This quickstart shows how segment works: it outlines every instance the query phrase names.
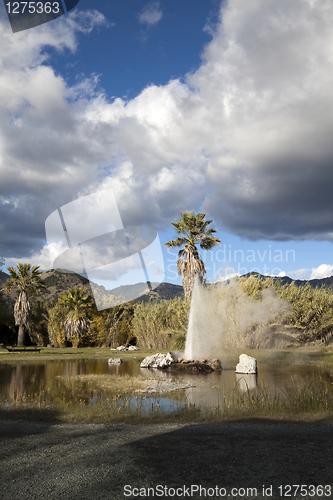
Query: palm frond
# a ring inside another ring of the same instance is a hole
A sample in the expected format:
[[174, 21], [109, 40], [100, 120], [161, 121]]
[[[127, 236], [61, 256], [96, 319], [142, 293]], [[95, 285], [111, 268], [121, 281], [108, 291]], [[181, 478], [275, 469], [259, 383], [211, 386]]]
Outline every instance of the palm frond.
[[193, 211], [185, 211], [180, 214], [180, 220], [171, 223], [176, 230], [178, 234], [182, 234], [183, 236], [165, 243], [165, 247], [174, 247], [185, 246], [179, 251], [177, 265], [178, 273], [182, 276], [182, 280], [186, 299], [188, 299], [191, 295], [196, 276], [202, 281], [206, 272], [205, 266], [199, 255], [196, 245], [199, 244], [201, 249], [209, 250], [216, 245], [220, 245], [221, 240], [213, 235], [218, 231], [214, 228], [208, 228], [213, 220], [206, 220], [208, 213], [202, 212], [197, 214]]
[[205, 250], [210, 250], [216, 245], [221, 245], [221, 240], [218, 238], [211, 236], [203, 238], [200, 244], [200, 248], [201, 248]]
[[177, 238], [177, 240], [172, 240], [166, 243], [165, 246], [169, 248], [173, 248], [177, 247], [182, 246], [189, 243], [189, 242], [188, 238], [184, 237], [182, 238]]

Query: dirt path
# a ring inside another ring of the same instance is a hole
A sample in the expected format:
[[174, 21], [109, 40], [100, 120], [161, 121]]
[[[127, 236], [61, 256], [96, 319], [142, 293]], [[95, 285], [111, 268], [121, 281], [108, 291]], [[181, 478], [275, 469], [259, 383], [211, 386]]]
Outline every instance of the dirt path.
[[[191, 485], [198, 485], [206, 489], [206, 498], [222, 498], [226, 496], [238, 498], [280, 498], [278, 486], [283, 485], [331, 485], [333, 490], [333, 426], [329, 424], [262, 423], [252, 422], [192, 425], [179, 425], [175, 424], [130, 426], [124, 425], [56, 425], [21, 422], [6, 422], [0, 421], [0, 498], [6, 500], [71, 499], [75, 500], [95, 499], [154, 498], [152, 490], [134, 490], [134, 488], [160, 488], [155, 490], [155, 498], [205, 498], [203, 490], [191, 493]], [[307, 496], [301, 498], [333, 498], [326, 488], [323, 495]], [[263, 496], [263, 484], [266, 488], [272, 485], [272, 497], [269, 490]], [[177, 493], [171, 488], [181, 488]], [[160, 494], [165, 486], [169, 489]]]

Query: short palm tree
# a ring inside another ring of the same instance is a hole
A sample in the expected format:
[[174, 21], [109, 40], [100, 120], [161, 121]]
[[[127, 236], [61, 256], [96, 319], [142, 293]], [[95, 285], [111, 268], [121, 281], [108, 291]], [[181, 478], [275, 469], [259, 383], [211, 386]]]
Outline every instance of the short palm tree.
[[32, 309], [30, 300], [31, 296], [37, 292], [40, 288], [45, 287], [40, 277], [43, 272], [39, 271], [40, 266], [33, 266], [32, 268], [30, 263], [18, 263], [17, 270], [13, 267], [7, 267], [10, 277], [7, 281], [4, 287], [5, 291], [17, 290], [19, 294], [14, 306], [14, 312], [15, 324], [19, 326], [17, 346], [25, 346], [25, 332], [26, 326], [30, 319], [31, 315], [31, 309]]
[[181, 275], [186, 300], [190, 299], [192, 293], [195, 280], [197, 277], [202, 283], [206, 270], [204, 263], [201, 259], [198, 251], [196, 245], [205, 250], [210, 250], [216, 245], [220, 245], [221, 240], [213, 235], [218, 231], [216, 229], [207, 227], [212, 223], [212, 220], [206, 220], [207, 213], [200, 213], [196, 214], [192, 211], [185, 211], [181, 213], [181, 218], [171, 223], [175, 228], [178, 234], [182, 235], [175, 240], [171, 240], [164, 245], [173, 248], [183, 246], [185, 247], [179, 251], [178, 256], [179, 258], [177, 262], [178, 274]]
[[76, 347], [81, 336], [85, 335], [89, 328], [91, 323], [91, 320], [89, 316], [90, 311], [93, 305], [93, 301], [92, 296], [87, 293], [85, 289], [72, 289], [67, 293], [61, 295], [58, 302], [59, 306], [64, 308], [64, 326], [66, 333], [67, 340], [71, 341]]

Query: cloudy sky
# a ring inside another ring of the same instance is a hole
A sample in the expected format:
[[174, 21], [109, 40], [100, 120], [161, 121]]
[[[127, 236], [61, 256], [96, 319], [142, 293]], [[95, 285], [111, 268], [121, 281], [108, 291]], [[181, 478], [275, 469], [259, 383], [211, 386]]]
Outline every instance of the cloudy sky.
[[[166, 0], [160, 1], [124, 0], [120, 2], [81, 0], [71, 13], [40, 26], [13, 35], [3, 3], [0, 8], [0, 253], [9, 265], [28, 260], [47, 269], [52, 267], [46, 242], [45, 223], [47, 218], [61, 207], [92, 193], [113, 189], [123, 226], [148, 226], [157, 231], [162, 244], [175, 237], [170, 224], [184, 210], [206, 211], [213, 220], [223, 244], [204, 258], [211, 282], [232, 273], [244, 273], [252, 270], [304, 279], [325, 277], [333, 274], [332, 244], [333, 236], [333, 50], [333, 5], [331, 0], [228, 0]], [[181, 283], [175, 271], [176, 256], [164, 250], [165, 281]], [[81, 234], [85, 233], [85, 220], [81, 220]]]

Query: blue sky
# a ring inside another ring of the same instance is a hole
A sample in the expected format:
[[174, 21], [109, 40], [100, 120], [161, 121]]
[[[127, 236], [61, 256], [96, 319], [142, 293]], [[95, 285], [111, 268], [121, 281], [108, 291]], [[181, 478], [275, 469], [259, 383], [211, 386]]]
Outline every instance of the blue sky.
[[[9, 265], [28, 260], [47, 269], [51, 264], [45, 236], [45, 219], [60, 207], [98, 190], [113, 189], [124, 225], [146, 225], [157, 230], [162, 244], [176, 236], [170, 224], [183, 210], [208, 211], [223, 243], [208, 255], [203, 254], [209, 280], [214, 281], [231, 274], [255, 271], [301, 279], [319, 278], [332, 275], [333, 205], [332, 201], [333, 63], [331, 52], [333, 7], [329, 0], [257, 0], [245, 3], [241, 0], [170, 0], [151, 2], [132, 0], [118, 2], [81, 0], [72, 12], [47, 24], [15, 34], [11, 32], [4, 6], [0, 5], [0, 32], [2, 51], [0, 58], [0, 253]], [[181, 284], [175, 272], [175, 258], [163, 248], [166, 281]]]
[[[184, 77], [187, 73], [198, 68], [201, 62], [200, 55], [205, 44], [211, 40], [211, 36], [204, 28], [207, 22], [217, 22], [220, 4], [214, 0], [183, 0], [179, 3], [175, 0], [167, 0], [162, 3], [131, 0], [120, 2], [108, 2], [104, 0], [96, 0], [93, 4], [93, 8], [102, 13], [109, 22], [109, 26], [92, 31], [88, 36], [81, 36], [78, 50], [73, 54], [66, 54], [66, 58], [58, 57], [55, 68], [67, 77], [69, 83], [74, 84], [80, 72], [88, 76], [93, 73], [100, 75], [100, 84], [110, 96], [133, 98], [137, 95], [149, 84], [164, 85], [172, 78]], [[140, 21], [140, 17], [150, 4], [152, 12], [161, 12], [161, 18], [156, 24]], [[88, 0], [80, 0], [78, 8], [83, 10], [92, 8], [92, 2]]]

